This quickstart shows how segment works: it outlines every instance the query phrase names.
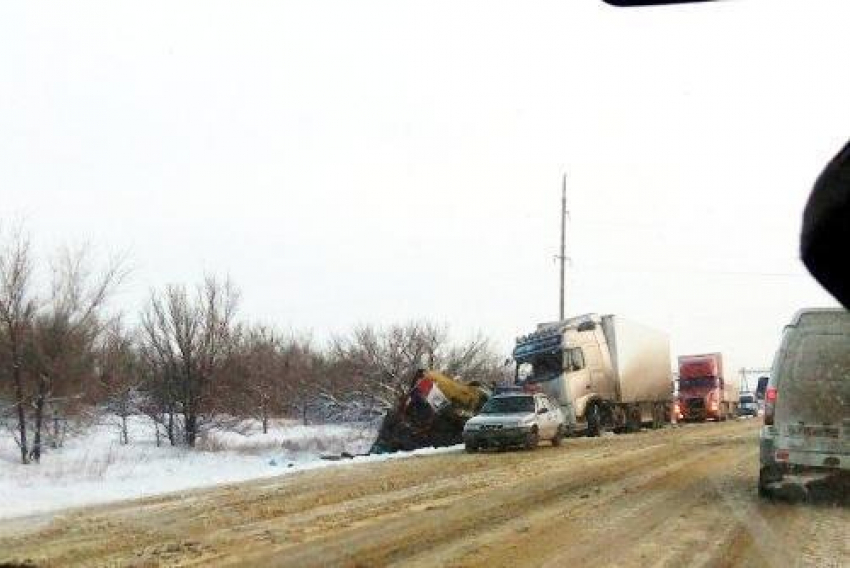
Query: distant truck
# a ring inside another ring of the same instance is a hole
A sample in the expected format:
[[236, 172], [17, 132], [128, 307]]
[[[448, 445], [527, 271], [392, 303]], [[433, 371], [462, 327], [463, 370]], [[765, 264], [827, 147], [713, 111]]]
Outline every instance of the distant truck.
[[735, 368], [724, 361], [722, 353], [707, 353], [703, 354], [680, 356], [678, 360], [679, 377], [677, 402], [674, 411], [678, 420], [689, 421], [724, 420], [736, 416], [739, 403], [740, 382]]
[[518, 338], [512, 355], [518, 367], [516, 381], [527, 390], [543, 392], [559, 404], [566, 420], [567, 435], [583, 432], [590, 436], [597, 436], [605, 430], [637, 430], [643, 425], [659, 427], [668, 420], [672, 381], [669, 337], [664, 333], [615, 315], [601, 315], [593, 313], [556, 322], [539, 324], [534, 332]]
[[756, 417], [759, 413], [759, 405], [754, 393], [746, 391], [741, 391], [739, 398], [739, 403], [737, 411], [737, 416], [751, 416]]

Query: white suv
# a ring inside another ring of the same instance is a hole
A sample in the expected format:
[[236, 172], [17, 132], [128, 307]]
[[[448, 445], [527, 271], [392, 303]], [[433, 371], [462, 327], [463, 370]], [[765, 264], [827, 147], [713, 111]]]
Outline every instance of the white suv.
[[543, 393], [509, 393], [494, 396], [483, 406], [479, 414], [468, 421], [464, 427], [463, 436], [466, 450], [471, 452], [483, 447], [497, 447], [520, 446], [533, 450], [541, 440], [551, 440], [553, 445], [559, 445], [565, 433], [565, 421], [561, 410]]

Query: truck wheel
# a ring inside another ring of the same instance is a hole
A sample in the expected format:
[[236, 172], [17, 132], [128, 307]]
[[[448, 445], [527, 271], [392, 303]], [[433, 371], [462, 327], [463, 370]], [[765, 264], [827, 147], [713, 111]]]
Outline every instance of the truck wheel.
[[563, 426], [559, 426], [557, 430], [555, 435], [552, 440], [552, 446], [557, 447], [561, 445], [562, 440], [564, 437], [564, 430]]
[[608, 426], [613, 426], [613, 419], [609, 416], [607, 416], [604, 408], [597, 402], [592, 402], [585, 413], [587, 417], [587, 436], [601, 436], [602, 434]]
[[653, 429], [659, 429], [663, 427], [665, 420], [665, 409], [663, 405], [655, 404], [653, 407], [653, 421], [652, 425]]
[[626, 411], [627, 412], [626, 421], [626, 426], [625, 430], [628, 432], [636, 432], [640, 431], [641, 427], [641, 418], [642, 418], [640, 409], [638, 406], [628, 407]]
[[586, 411], [587, 429], [587, 436], [592, 437], [596, 437], [600, 435], [602, 427], [602, 419], [603, 421], [601, 406], [596, 402], [590, 404]]
[[530, 450], [535, 450], [539, 443], [539, 436], [538, 431], [536, 425], [527, 436], [525, 445], [525, 449]]

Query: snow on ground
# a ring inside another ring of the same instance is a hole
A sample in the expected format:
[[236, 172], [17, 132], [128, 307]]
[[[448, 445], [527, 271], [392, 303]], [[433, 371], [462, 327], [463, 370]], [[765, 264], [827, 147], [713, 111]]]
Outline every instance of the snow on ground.
[[72, 507], [230, 483], [325, 467], [399, 459], [417, 455], [458, 451], [460, 447], [418, 450], [414, 452], [357, 457], [352, 460], [329, 461], [320, 459], [322, 455], [354, 454], [367, 452], [375, 436], [374, 426], [358, 424], [328, 425], [302, 425], [284, 421], [276, 422], [265, 435], [254, 425], [248, 433], [217, 432], [203, 440], [197, 450], [167, 446], [156, 447], [153, 430], [148, 420], [136, 417], [130, 424], [130, 446], [119, 445], [117, 428], [110, 424], [93, 426], [84, 434], [66, 441], [63, 448], [46, 452], [40, 465], [20, 465], [18, 450], [8, 432], [2, 432], [0, 438], [0, 518], [8, 518]]

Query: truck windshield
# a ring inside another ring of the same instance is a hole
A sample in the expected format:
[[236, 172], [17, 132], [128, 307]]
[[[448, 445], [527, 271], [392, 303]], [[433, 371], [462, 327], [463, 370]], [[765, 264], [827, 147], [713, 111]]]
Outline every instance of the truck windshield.
[[850, 417], [850, 335], [836, 334], [806, 334], [796, 345], [792, 345], [784, 358], [780, 372], [779, 395], [777, 403], [777, 419], [783, 422], [801, 422], [808, 423], [837, 424]]
[[481, 413], [486, 414], [498, 414], [521, 413], [534, 412], [534, 399], [529, 396], [518, 396], [516, 397], [499, 397], [490, 399], [482, 408]]
[[557, 378], [563, 370], [563, 352], [559, 352], [539, 356], [527, 361], [523, 362], [522, 365], [524, 367], [523, 376], [524, 381], [530, 383], [539, 383]]
[[679, 387], [681, 391], [693, 388], [715, 388], [717, 385], [717, 378], [711, 377], [699, 377], [695, 378], [680, 379]]

